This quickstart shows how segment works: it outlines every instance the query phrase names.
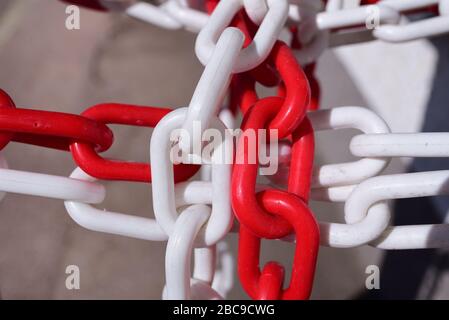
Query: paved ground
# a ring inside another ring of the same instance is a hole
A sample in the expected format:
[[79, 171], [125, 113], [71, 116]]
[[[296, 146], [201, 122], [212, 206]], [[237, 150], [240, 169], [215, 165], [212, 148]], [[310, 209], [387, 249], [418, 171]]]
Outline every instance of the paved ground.
[[[64, 28], [65, 14], [63, 5], [54, 0], [1, 0], [0, 5], [0, 69], [0, 87], [9, 92], [20, 107], [79, 113], [89, 106], [97, 103], [109, 101], [162, 106], [182, 106], [187, 104], [202, 70], [193, 52], [194, 35], [186, 32], [165, 31], [126, 18], [82, 11], [80, 31], [69, 31]], [[75, 224], [66, 213], [62, 202], [8, 194], [0, 204], [0, 290], [3, 298], [47, 299], [118, 298], [159, 299], [164, 282], [164, 254], [165, 244], [149, 242], [91, 232]], [[380, 254], [376, 249], [365, 248], [345, 250], [325, 248], [321, 250], [313, 297], [317, 299], [349, 298], [364, 286], [365, 265], [377, 262]], [[11, 143], [5, 150], [10, 168], [68, 176], [74, 167], [69, 154]], [[324, 95], [323, 106], [366, 104], [333, 54], [329, 53], [322, 58], [319, 69]], [[151, 194], [149, 185], [125, 183], [107, 183], [108, 197], [101, 207], [120, 212], [145, 216], [151, 216]], [[111, 157], [147, 161], [149, 130], [133, 129], [113, 126], [117, 139], [115, 146], [106, 154]], [[318, 156], [323, 161], [339, 161], [349, 157], [344, 151], [351, 133], [320, 135]], [[288, 267], [291, 263], [292, 244], [264, 243], [263, 259], [279, 259]], [[65, 287], [65, 266], [75, 264], [81, 268], [81, 290], [69, 292]], [[341, 207], [320, 204], [313, 207], [321, 219], [337, 221], [341, 218]], [[237, 284], [231, 298], [245, 298]], [[235, 250], [235, 237], [231, 236], [230, 242]]]

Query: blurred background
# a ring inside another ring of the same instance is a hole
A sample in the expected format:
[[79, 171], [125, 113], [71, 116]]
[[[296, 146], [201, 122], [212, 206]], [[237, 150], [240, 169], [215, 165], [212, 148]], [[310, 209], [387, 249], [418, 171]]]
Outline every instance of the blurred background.
[[[81, 9], [81, 29], [70, 31], [65, 28], [65, 5], [55, 0], [0, 0], [0, 87], [10, 94], [18, 107], [66, 112], [78, 114], [92, 105], [105, 102], [118, 102], [151, 106], [168, 106], [174, 108], [187, 105], [203, 69], [194, 53], [195, 34], [184, 31], [166, 31], [117, 14], [107, 14]], [[66, 212], [62, 201], [8, 194], [0, 204], [0, 291], [2, 299], [160, 299], [164, 281], [164, 262], [165, 244], [132, 239], [85, 230], [72, 221]], [[420, 130], [431, 94], [439, 53], [429, 41], [416, 41], [408, 44], [392, 45], [375, 42], [328, 50], [318, 62], [318, 75], [323, 91], [322, 108], [352, 105], [373, 108], [389, 123], [394, 132], [411, 132]], [[366, 246], [352, 249], [336, 249], [321, 247], [312, 299], [352, 299], [365, 294], [365, 268], [372, 264], [381, 264], [384, 252]], [[11, 143], [4, 151], [11, 169], [69, 176], [74, 167], [70, 154], [41, 148]], [[135, 183], [106, 182], [108, 196], [100, 207], [117, 212], [152, 217], [151, 185]], [[148, 162], [150, 129], [112, 126], [116, 139], [114, 145], [105, 155], [113, 158]], [[349, 139], [356, 131], [318, 133], [317, 161], [323, 163], [339, 162], [351, 159], [348, 148]], [[293, 245], [271, 241], [263, 244], [263, 261], [280, 260], [289, 270], [292, 260]], [[342, 205], [313, 203], [313, 210], [321, 221], [342, 221]], [[69, 291], [65, 288], [66, 265], [79, 265], [81, 274], [81, 289]], [[411, 164], [407, 161], [394, 160], [386, 172], [401, 172]], [[237, 280], [229, 298], [247, 299]], [[230, 235], [227, 240], [236, 253], [236, 235]], [[410, 268], [409, 264], [395, 263], [396, 272]], [[432, 298], [449, 297], [440, 289]]]

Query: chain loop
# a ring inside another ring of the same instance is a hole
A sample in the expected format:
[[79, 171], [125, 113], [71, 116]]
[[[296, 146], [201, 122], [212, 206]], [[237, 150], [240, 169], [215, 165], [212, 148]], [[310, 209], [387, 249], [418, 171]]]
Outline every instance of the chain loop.
[[[168, 238], [167, 234], [162, 230], [156, 220], [142, 217], [98, 209], [86, 203], [72, 200], [64, 202], [66, 210], [72, 219], [81, 226], [89, 230], [106, 233], [153, 241], [166, 241]], [[93, 182], [97, 180], [78, 168], [72, 172], [70, 178], [82, 181]], [[99, 203], [103, 200], [94, 202]]]
[[[346, 28], [351, 27], [365, 25], [368, 17], [372, 14], [370, 10], [371, 6], [362, 6], [354, 8], [327, 12], [321, 12], [317, 14], [317, 25], [319, 30], [326, 30]], [[379, 23], [388, 23], [397, 24], [401, 17], [397, 10], [387, 6], [376, 6], [379, 10]]]
[[126, 14], [132, 17], [151, 24], [167, 29], [172, 30], [176, 30], [180, 29], [184, 27], [183, 23], [173, 16], [168, 11], [165, 3], [159, 6], [153, 5], [150, 3], [139, 1], [138, 2], [134, 1], [135, 3], [129, 6], [125, 10]]
[[[233, 69], [235, 73], [245, 72], [258, 66], [267, 58], [287, 18], [288, 10], [288, 5], [286, 0], [269, 0], [268, 5], [270, 9], [261, 24], [258, 32], [250, 45], [241, 51], [237, 62]], [[232, 20], [243, 5], [243, 0], [224, 0], [219, 2], [216, 8], [210, 17], [208, 22], [198, 35], [195, 47], [198, 59], [206, 66], [211, 57], [216, 46], [216, 43], [220, 35], [230, 24]]]
[[164, 298], [172, 300], [186, 300], [191, 298], [191, 273], [190, 269], [192, 252], [195, 245], [195, 240], [199, 233], [201, 228], [207, 221], [210, 215], [210, 207], [203, 205], [192, 205], [182, 212], [176, 222], [168, 242], [166, 252], [166, 293]]
[[60, 0], [63, 2], [85, 7], [91, 9], [102, 11], [106, 11], [107, 9], [108, 8], [104, 7], [101, 0]]
[[[244, 38], [243, 34], [237, 28], [227, 28], [221, 35], [218, 41], [216, 49], [211, 58], [207, 64], [191, 100], [183, 127], [186, 132], [186, 137], [194, 137], [194, 127], [199, 125], [201, 130], [200, 134], [202, 135], [203, 131], [207, 129], [212, 118], [216, 116], [218, 110], [224, 99], [229, 83], [231, 74], [243, 44]], [[192, 148], [192, 140], [185, 141], [182, 136], [179, 139], [179, 146], [185, 152], [190, 152]]]
[[[449, 171], [440, 171], [399, 174], [374, 177], [367, 180], [358, 185], [354, 190], [345, 205], [345, 219], [347, 223], [355, 224], [368, 218], [372, 213], [372, 208], [378, 203], [386, 200], [444, 195], [449, 195], [449, 190], [447, 183], [449, 176]], [[449, 230], [449, 225], [445, 224], [443, 225], [436, 225], [440, 231], [433, 234], [428, 225], [416, 226], [385, 227], [383, 233], [364, 239], [364, 243], [374, 241], [374, 245], [382, 248], [391, 249], [427, 248], [438, 247], [448, 242], [441, 234], [441, 230]], [[389, 219], [391, 214], [387, 206], [378, 219]]]
[[[171, 235], [178, 218], [175, 202], [176, 197], [173, 179], [173, 171], [170, 159], [171, 146], [170, 139], [175, 130], [181, 128], [186, 118], [188, 112], [187, 108], [182, 108], [174, 111], [165, 116], [156, 127], [153, 133], [151, 140], [150, 152], [151, 162], [158, 170], [153, 173], [153, 204], [155, 215], [158, 221], [167, 234]], [[230, 229], [233, 221], [231, 209], [229, 201], [230, 186], [230, 178], [232, 158], [227, 159], [228, 155], [232, 157], [232, 137], [226, 134], [224, 125], [219, 119], [215, 118], [211, 123], [211, 127], [218, 131], [224, 139], [214, 148], [211, 160], [212, 170], [212, 180], [208, 185], [208, 190], [212, 195], [212, 212], [206, 228], [200, 235], [197, 241], [205, 246], [215, 245]], [[206, 159], [202, 158], [199, 160], [203, 161]], [[186, 162], [192, 160], [186, 159]], [[164, 190], [161, 194], [160, 190]]]
[[[151, 172], [150, 165], [145, 163], [136, 163], [105, 159], [98, 155], [90, 145], [75, 139], [75, 142], [70, 145], [70, 149], [76, 162], [86, 173], [100, 179], [111, 180], [121, 180], [141, 182], [151, 182]], [[155, 127], [162, 118], [171, 111], [170, 109], [120, 104], [114, 104], [110, 103], [97, 105], [90, 108], [83, 112], [81, 116], [97, 121], [103, 125], [112, 123], [117, 124], [145, 127]], [[174, 180], [177, 182], [186, 180], [196, 173], [199, 167], [190, 165], [175, 166], [175, 171]]]
[[[431, 36], [435, 36], [449, 32], [449, 13], [447, 9], [449, 6], [449, 0], [439, 0], [435, 1], [428, 1], [429, 3], [438, 3], [440, 16], [425, 19], [404, 25], [382, 25], [378, 27], [373, 31], [373, 35], [378, 39], [389, 42], [401, 42], [410, 41]], [[379, 3], [379, 6], [389, 6], [394, 7], [396, 4], [401, 7], [401, 3], [396, 0], [386, 0]], [[418, 6], [423, 7], [423, 2], [422, 2]]]
[[[327, 110], [321, 110], [309, 113], [309, 117], [315, 131], [334, 129], [339, 129], [352, 128], [360, 130], [365, 133], [380, 134], [389, 133], [390, 131], [385, 121], [378, 116], [373, 112], [365, 108], [348, 106], [346, 107], [339, 107]], [[346, 185], [357, 183], [380, 173], [388, 165], [389, 161], [388, 157], [374, 158], [367, 157], [356, 161], [345, 163], [324, 165], [319, 167], [314, 170], [312, 185], [313, 188]]]
[[[263, 206], [268, 212], [282, 217], [288, 221], [293, 227], [296, 235], [296, 247], [290, 284], [288, 288], [280, 291], [278, 295], [269, 294], [269, 298], [278, 297], [283, 300], [292, 299], [308, 299], [311, 292], [319, 244], [319, 231], [317, 223], [314, 217], [303, 200], [294, 195], [280, 191], [272, 190], [267, 190], [258, 194], [258, 198]], [[260, 288], [260, 285], [264, 286], [266, 281], [273, 286], [268, 292], [273, 292], [273, 288], [278, 287], [282, 268], [274, 265], [269, 265], [264, 268], [263, 278], [259, 269], [260, 238], [255, 235], [245, 226], [241, 226], [239, 237], [239, 257], [238, 261], [239, 273], [242, 284], [245, 289], [252, 298], [264, 297], [264, 294], [260, 295], [259, 291], [264, 291], [268, 288]], [[271, 278], [268, 282], [265, 277]], [[274, 274], [269, 276], [272, 271]]]
[[[282, 238], [292, 232], [291, 225], [283, 219], [265, 212], [259, 205], [255, 197], [255, 190], [257, 174], [259, 149], [260, 143], [265, 143], [259, 139], [257, 134], [254, 135], [255, 142], [251, 150], [248, 143], [244, 143], [246, 139], [245, 132], [256, 132], [260, 129], [264, 129], [269, 122], [278, 111], [284, 99], [271, 97], [260, 100], [253, 108], [248, 111], [244, 121], [243, 132], [240, 138], [237, 147], [237, 154], [232, 176], [232, 203], [234, 211], [240, 222], [248, 227], [253, 232], [259, 236], [270, 239]], [[307, 171], [311, 168], [313, 161], [313, 133], [310, 129], [308, 120], [305, 120], [302, 126], [294, 132], [293, 137], [294, 143], [297, 147], [293, 147], [292, 162], [296, 168], [291, 169], [291, 179], [289, 185], [289, 191], [296, 194], [300, 192], [299, 184], [294, 181], [298, 180], [307, 185]], [[251, 159], [250, 153], [257, 155]], [[306, 150], [301, 150], [302, 146]]]
[[[78, 167], [69, 178], [8, 169], [6, 160], [0, 152], [0, 199], [8, 192], [62, 199], [71, 218], [86, 229], [153, 241], [168, 241], [166, 256], [166, 287], [162, 296], [167, 299], [223, 299], [231, 282], [229, 253], [222, 274], [216, 272], [216, 246], [232, 228], [234, 210], [239, 222], [238, 272], [244, 288], [253, 299], [308, 299], [311, 293], [319, 244], [340, 248], [368, 245], [384, 249], [436, 248], [448, 245], [449, 224], [431, 225], [390, 226], [391, 214], [387, 200], [448, 195], [449, 170], [378, 176], [393, 157], [449, 157], [449, 133], [391, 134], [387, 124], [371, 111], [357, 107], [346, 107], [318, 111], [320, 92], [314, 70], [318, 57], [332, 44], [363, 41], [353, 36], [360, 30], [369, 37], [389, 42], [404, 42], [449, 32], [449, 0], [361, 0], [357, 8], [345, 9], [342, 0], [207, 0], [196, 2], [204, 7], [182, 0], [159, 1], [158, 5], [136, 0], [61, 0], [101, 11], [117, 11], [164, 28], [199, 31], [195, 46], [196, 55], [205, 68], [188, 107], [175, 110], [119, 104], [104, 104], [91, 107], [80, 116], [57, 112], [17, 109], [9, 95], [0, 90], [0, 151], [11, 141], [70, 151]], [[106, 192], [104, 186], [95, 182], [98, 179], [152, 182], [153, 204], [156, 220], [98, 209], [91, 205], [102, 203]], [[150, 143], [150, 163], [133, 163], [102, 158], [99, 154], [112, 146], [114, 136], [107, 123], [155, 128]], [[314, 167], [315, 131], [354, 128], [364, 133], [351, 139], [350, 152], [360, 160]], [[290, 283], [284, 289], [285, 269], [277, 262], [269, 262], [260, 270], [261, 239], [278, 239], [296, 242]], [[260, 149], [277, 144], [281, 157], [269, 153], [268, 158], [281, 164], [280, 171], [270, 179], [278, 184], [287, 179], [286, 191], [257, 185]], [[308, 204], [310, 195], [314, 200], [344, 202], [345, 223], [317, 222]], [[233, 127], [238, 107], [243, 113], [242, 135], [238, 137], [237, 154], [233, 158], [233, 136], [225, 134], [226, 126]], [[277, 88], [276, 96], [259, 99], [255, 84]], [[429, 12], [428, 18], [400, 24], [409, 14]], [[203, 155], [208, 146], [203, 139], [209, 134], [213, 141], [212, 155]], [[229, 87], [230, 91], [230, 109], [222, 107]], [[184, 151], [181, 161], [173, 161], [173, 151]], [[200, 181], [188, 181], [199, 169], [200, 164]], [[259, 136], [259, 130], [270, 130], [270, 138]], [[205, 130], [212, 130], [225, 140], [217, 143], [215, 135]], [[193, 253], [195, 267], [191, 276], [190, 264]], [[288, 45], [278, 38], [287, 39]], [[341, 39], [329, 38], [340, 35]]]
[[105, 196], [105, 191], [103, 186], [90, 182], [80, 181], [72, 178], [29, 172], [8, 169], [6, 160], [2, 154], [0, 154], [0, 189], [3, 193], [7, 192], [12, 193], [44, 197], [54, 199], [75, 201], [79, 201], [83, 203], [97, 203], [102, 202]]
[[[277, 42], [274, 47], [270, 55], [270, 60], [272, 61], [280, 75], [285, 87], [285, 98], [283, 98], [283, 103], [278, 112], [271, 120], [267, 127], [271, 130], [277, 130], [280, 139], [287, 137], [295, 130], [304, 118], [310, 102], [310, 87], [307, 77], [298, 64], [291, 50], [285, 43]], [[237, 90], [233, 103], [239, 104], [244, 115], [248, 108], [255, 103], [258, 99], [255, 89], [255, 80], [248, 77], [242, 77], [235, 79], [234, 86]]]
[[[337, 31], [343, 29], [357, 28], [365, 24], [371, 19], [375, 19], [374, 24], [378, 16], [380, 26], [374, 26], [371, 38], [361, 39], [347, 39], [348, 43], [371, 40], [373, 36], [382, 41], [397, 43], [449, 33], [449, 23], [448, 16], [449, 0], [382, 0], [384, 1], [374, 0], [361, 1], [359, 7], [353, 8], [343, 8], [342, 0], [326, 1], [326, 12], [318, 12], [314, 23], [320, 29], [313, 42], [305, 41], [304, 49], [299, 51], [298, 60], [304, 65], [314, 61], [321, 51], [329, 46], [327, 30]], [[141, 1], [133, 0], [60, 0], [64, 2], [83, 6], [91, 9], [103, 11], [109, 10], [125, 12], [130, 16], [160, 27], [168, 29], [179, 29], [184, 28], [190, 31], [199, 32], [208, 24], [208, 16], [203, 12], [189, 7], [180, 0], [169, 0], [158, 6]], [[318, 1], [290, 0], [288, 15], [291, 24], [304, 24], [304, 18], [314, 12], [323, 10]], [[226, 0], [230, 1], [240, 1], [251, 21], [257, 25], [262, 23], [270, 12], [267, 0]], [[400, 25], [399, 23], [403, 15], [418, 12], [430, 12], [439, 16]], [[206, 53], [211, 54], [213, 44], [209, 43], [209, 49], [204, 49], [202, 61], [207, 61]], [[218, 1], [206, 0], [206, 7], [211, 11]], [[257, 65], [263, 61], [262, 56], [268, 49], [261, 52], [254, 50], [259, 58]], [[308, 39], [312, 39], [312, 33], [306, 32], [300, 34]], [[274, 37], [280, 32], [273, 32]], [[261, 41], [265, 46], [268, 42]], [[252, 59], [247, 58], [247, 64]]]

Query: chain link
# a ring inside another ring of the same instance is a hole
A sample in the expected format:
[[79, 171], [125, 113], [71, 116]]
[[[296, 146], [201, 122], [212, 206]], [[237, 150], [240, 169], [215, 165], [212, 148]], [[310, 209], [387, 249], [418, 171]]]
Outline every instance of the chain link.
[[[238, 272], [244, 288], [253, 299], [308, 299], [311, 293], [319, 245], [343, 248], [369, 245], [384, 249], [436, 248], [449, 246], [449, 225], [390, 226], [391, 213], [386, 202], [395, 199], [448, 195], [449, 170], [379, 176], [393, 157], [449, 157], [449, 133], [392, 134], [384, 120], [365, 108], [348, 106], [318, 111], [320, 90], [313, 73], [317, 59], [329, 45], [329, 37], [334, 33], [356, 29], [366, 23], [370, 9], [377, 8], [379, 24], [372, 32], [374, 37], [389, 42], [402, 42], [449, 32], [449, 0], [364, 0], [357, 8], [347, 9], [340, 0], [322, 2], [301, 0], [206, 0], [194, 8], [189, 0], [169, 0], [157, 5], [135, 1], [105, 0], [62, 0], [98, 10], [118, 10], [161, 27], [199, 32], [196, 43], [196, 53], [205, 68], [188, 107], [175, 110], [113, 103], [92, 106], [80, 115], [16, 108], [11, 98], [0, 89], [0, 151], [12, 141], [70, 151], [77, 166], [69, 178], [9, 169], [5, 158], [0, 153], [0, 191], [38, 196], [63, 200], [69, 216], [82, 227], [95, 231], [154, 241], [167, 241], [165, 299], [223, 299], [229, 291], [232, 280], [232, 264], [228, 250], [221, 242], [233, 228], [233, 211], [239, 222]], [[107, 191], [96, 179], [152, 182], [154, 219], [94, 208], [104, 200]], [[154, 128], [150, 143], [150, 163], [136, 163], [106, 159], [98, 155], [111, 147], [114, 138], [108, 124], [115, 124]], [[315, 131], [348, 129], [363, 131], [351, 139], [348, 150], [360, 160], [314, 167]], [[290, 284], [284, 289], [285, 270], [278, 262], [270, 262], [259, 270], [261, 239], [279, 239], [296, 242]], [[258, 155], [262, 146], [271, 146], [278, 143], [281, 157], [269, 156], [280, 165], [279, 172], [269, 179], [279, 185], [286, 184], [287, 188], [279, 189], [257, 185], [259, 162], [249, 163], [250, 153]], [[344, 202], [345, 223], [317, 222], [308, 204], [310, 198], [320, 201]], [[206, 147], [200, 137], [211, 128], [226, 138], [213, 146], [210, 158], [202, 154]], [[229, 128], [234, 128], [239, 108], [243, 114], [242, 131], [236, 142], [224, 132]], [[415, 12], [433, 12], [435, 16], [416, 22], [399, 24], [405, 15]], [[261, 138], [257, 135], [253, 148], [247, 141], [247, 133], [259, 130], [275, 131], [277, 135]], [[279, 88], [274, 97], [260, 97], [256, 90], [256, 84]], [[178, 164], [170, 158], [174, 150], [187, 153]], [[278, 40], [284, 28], [293, 40], [288, 44]], [[194, 123], [200, 124], [199, 139], [195, 134]], [[202, 166], [198, 180], [189, 180]], [[194, 256], [193, 275], [189, 268]], [[230, 155], [230, 161], [224, 161], [223, 155]], [[217, 259], [221, 264], [221, 270], [217, 270]]]

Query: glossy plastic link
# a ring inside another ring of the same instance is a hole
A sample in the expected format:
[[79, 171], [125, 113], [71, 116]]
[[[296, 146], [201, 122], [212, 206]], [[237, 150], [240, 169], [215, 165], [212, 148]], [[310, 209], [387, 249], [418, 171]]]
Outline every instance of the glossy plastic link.
[[7, 133], [1, 137], [0, 146], [4, 146], [11, 137], [13, 141], [41, 146], [63, 150], [68, 150], [70, 145], [74, 141], [80, 141], [93, 150], [100, 152], [107, 150], [111, 146], [113, 139], [113, 133], [103, 124], [85, 117], [71, 114], [56, 112], [22, 109], [16, 109], [13, 102], [5, 92], [0, 91], [0, 107], [3, 107], [0, 116], [0, 131]]
[[[99, 156], [89, 143], [75, 142], [71, 144], [70, 149], [77, 164], [88, 174], [96, 178], [108, 180], [120, 180], [142, 182], [151, 182], [151, 172], [150, 165], [146, 163], [139, 163], [105, 159]], [[110, 103], [97, 105], [86, 110], [82, 115], [87, 118], [103, 123], [109, 123], [145, 127], [155, 127], [162, 118], [171, 111], [171, 109]], [[194, 175], [199, 168], [198, 166], [188, 165], [174, 165], [175, 172], [174, 177], [175, 182], [183, 181]]]
[[244, 226], [240, 226], [238, 268], [240, 279], [244, 288], [253, 299], [266, 299], [301, 300], [310, 298], [313, 281], [319, 244], [319, 229], [316, 220], [305, 202], [298, 197], [281, 191], [267, 190], [258, 194], [258, 199], [266, 211], [281, 217], [286, 220], [293, 226], [296, 236], [296, 246], [290, 283], [287, 289], [282, 290], [282, 282], [284, 271], [281, 266], [273, 262], [268, 263], [260, 273], [259, 265], [260, 239]]
[[[278, 130], [278, 135], [280, 139], [288, 137], [298, 126], [304, 118], [310, 104], [310, 86], [306, 75], [299, 65], [291, 49], [285, 43], [278, 41], [270, 54], [269, 61], [271, 61], [279, 73], [284, 86], [285, 96], [282, 106], [269, 123], [269, 129], [273, 129]], [[233, 99], [231, 103], [239, 105], [244, 114], [250, 106], [255, 103], [258, 99], [255, 89], [255, 80], [247, 75], [239, 75], [233, 79], [233, 90], [235, 90]]]
[[[257, 156], [254, 164], [248, 163], [249, 156], [249, 152], [253, 152], [257, 155], [260, 142], [256, 134], [256, 146], [257, 150], [249, 150], [248, 146], [244, 143], [245, 137], [245, 131], [262, 129], [266, 127], [272, 117], [276, 114], [283, 102], [282, 98], [271, 97], [259, 101], [253, 108], [249, 110], [244, 121], [243, 133], [238, 143], [236, 161], [233, 172], [231, 190], [232, 188], [232, 203], [234, 211], [240, 222], [249, 228], [257, 235], [264, 238], [273, 239], [281, 238], [289, 234], [292, 230], [292, 225], [284, 219], [278, 216], [273, 216], [260, 207], [255, 196], [255, 192], [258, 169]], [[293, 136], [292, 163], [289, 181], [289, 192], [299, 195], [309, 195], [302, 187], [303, 185], [307, 189], [310, 183], [313, 160], [314, 140], [313, 131], [308, 120], [305, 120], [301, 126], [294, 132]]]
[[101, 0], [60, 0], [67, 3], [68, 3], [85, 7], [91, 9], [102, 11], [106, 11], [107, 9], [102, 5]]

